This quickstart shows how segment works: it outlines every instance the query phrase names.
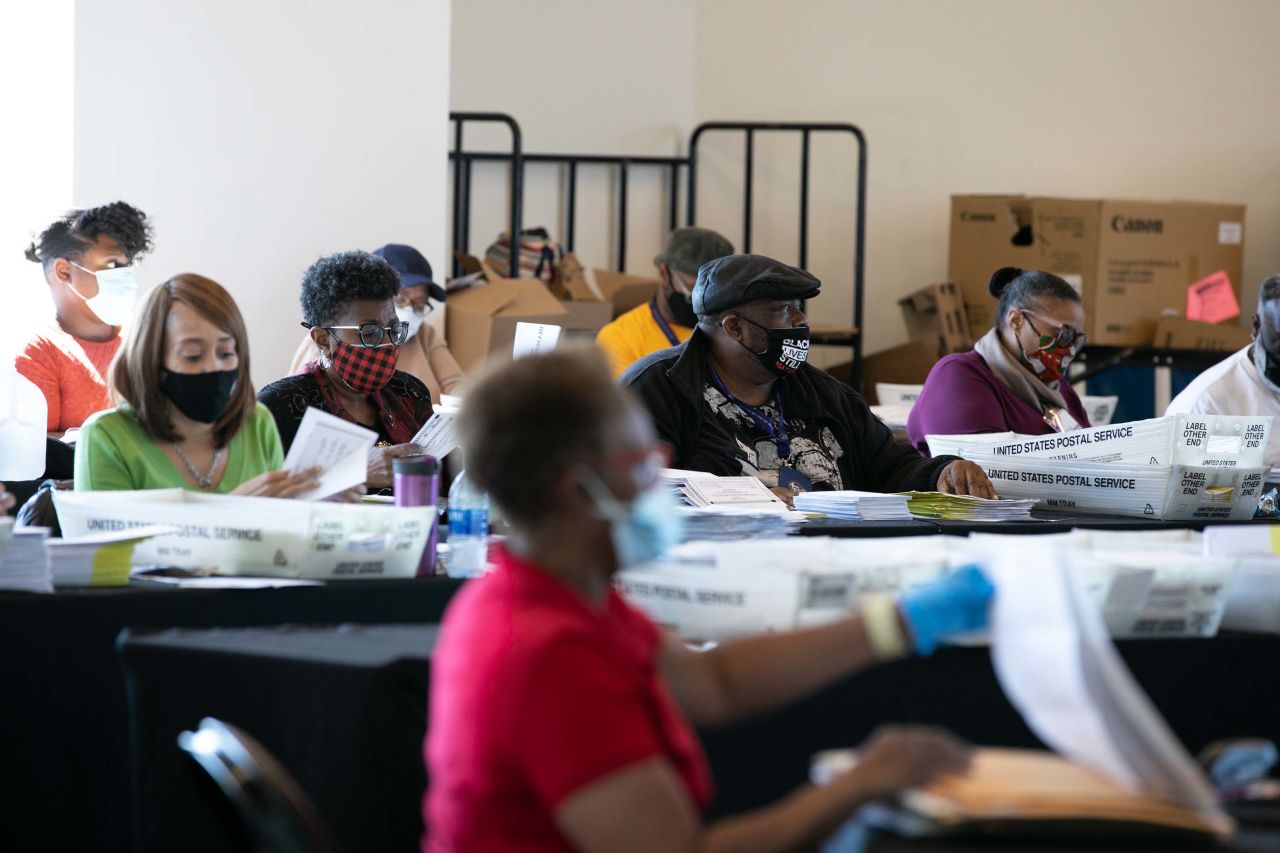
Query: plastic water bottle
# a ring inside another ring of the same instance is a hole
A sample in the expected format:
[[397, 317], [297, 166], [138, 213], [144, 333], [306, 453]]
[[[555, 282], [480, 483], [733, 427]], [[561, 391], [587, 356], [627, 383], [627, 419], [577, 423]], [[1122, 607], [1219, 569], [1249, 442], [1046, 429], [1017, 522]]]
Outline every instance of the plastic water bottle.
[[480, 575], [487, 566], [489, 523], [489, 502], [487, 494], [480, 490], [468, 479], [465, 470], [458, 473], [450, 488], [448, 502], [449, 533], [446, 566], [447, 574], [452, 577], [474, 577]]
[[46, 465], [47, 402], [39, 388], [15, 370], [11, 363], [0, 368], [0, 480], [20, 481], [37, 479], [44, 473]]

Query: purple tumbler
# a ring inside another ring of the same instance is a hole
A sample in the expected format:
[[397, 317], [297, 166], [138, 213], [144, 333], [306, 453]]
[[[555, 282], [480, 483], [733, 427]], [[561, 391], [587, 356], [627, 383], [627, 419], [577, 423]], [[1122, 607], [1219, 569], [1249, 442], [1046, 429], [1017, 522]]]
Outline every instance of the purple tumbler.
[[436, 515], [436, 508], [438, 504], [440, 463], [435, 457], [427, 454], [399, 457], [393, 460], [394, 496], [396, 507], [429, 507], [429, 515], [431, 522], [431, 531], [417, 571], [418, 576], [435, 575], [438, 521]]

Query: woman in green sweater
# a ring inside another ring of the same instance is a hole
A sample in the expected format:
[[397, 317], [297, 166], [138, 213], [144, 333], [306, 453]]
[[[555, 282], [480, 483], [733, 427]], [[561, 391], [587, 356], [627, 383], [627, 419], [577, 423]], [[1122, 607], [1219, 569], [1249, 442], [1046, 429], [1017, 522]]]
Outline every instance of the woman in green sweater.
[[82, 426], [75, 453], [75, 489], [80, 490], [134, 490], [179, 487], [218, 493], [287, 498], [314, 487], [318, 468], [293, 474], [282, 470], [284, 459], [280, 440], [272, 415], [257, 401], [250, 381], [248, 341], [244, 321], [232, 297], [222, 286], [205, 277], [189, 273], [176, 276], [153, 290], [144, 301], [110, 370], [110, 389], [115, 408], [96, 414]]

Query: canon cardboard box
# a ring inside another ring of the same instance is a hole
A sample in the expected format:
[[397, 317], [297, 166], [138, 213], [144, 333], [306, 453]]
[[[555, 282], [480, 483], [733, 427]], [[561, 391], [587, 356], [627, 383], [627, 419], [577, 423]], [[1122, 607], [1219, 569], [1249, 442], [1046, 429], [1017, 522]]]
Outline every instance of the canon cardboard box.
[[1161, 317], [1156, 326], [1154, 345], [1158, 347], [1178, 349], [1235, 351], [1248, 345], [1252, 339], [1251, 332], [1247, 329], [1231, 324], [1209, 324], [1189, 320], [1183, 317]]
[[1233, 204], [1042, 198], [1014, 195], [953, 195], [948, 278], [959, 284], [965, 301], [970, 333], [976, 339], [990, 328], [994, 303], [986, 288], [990, 275], [997, 269], [1008, 265], [1058, 274], [1079, 289], [1084, 299], [1090, 343], [1108, 345], [1147, 345], [1153, 342], [1157, 320], [1168, 311], [1180, 313], [1185, 308], [1187, 286], [1216, 271], [1224, 269], [1239, 297], [1242, 273], [1245, 206]]
[[949, 282], [934, 285], [917, 291], [899, 301], [910, 341], [936, 344], [938, 356], [965, 351], [972, 347], [972, 339], [969, 334], [964, 300], [956, 283]]
[[492, 353], [498, 359], [510, 359], [513, 347], [516, 323], [521, 322], [551, 324], [565, 327], [569, 319], [569, 313], [563, 304], [555, 298], [541, 281], [534, 279], [504, 279], [486, 268], [487, 282], [448, 294], [446, 305], [445, 331], [450, 350], [464, 371], [471, 374], [483, 365]]

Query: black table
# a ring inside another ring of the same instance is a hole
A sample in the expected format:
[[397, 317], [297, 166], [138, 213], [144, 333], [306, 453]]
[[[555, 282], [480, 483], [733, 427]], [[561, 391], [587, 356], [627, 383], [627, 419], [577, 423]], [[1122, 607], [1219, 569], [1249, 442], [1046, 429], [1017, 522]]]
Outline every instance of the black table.
[[987, 533], [1025, 535], [1067, 532], [1077, 528], [1114, 531], [1203, 530], [1206, 526], [1275, 524], [1280, 520], [1264, 519], [1237, 521], [1161, 521], [1142, 518], [1083, 514], [1038, 509], [1032, 511], [1030, 521], [986, 523], [978, 522], [914, 519], [910, 521], [868, 522], [851, 522], [816, 519], [799, 526], [798, 534], [805, 536], [829, 536], [839, 538], [876, 538], [940, 534], [966, 536], [972, 533]]
[[[422, 829], [418, 807], [425, 782], [420, 761], [433, 629], [422, 625], [411, 629], [372, 627], [359, 632], [258, 630], [210, 632], [180, 630], [123, 639], [120, 650], [132, 697], [131, 721], [139, 783], [145, 786], [143, 823], [149, 850], [237, 850], [233, 833], [212, 831], [218, 797], [176, 746], [176, 735], [206, 715], [221, 716], [253, 733], [290, 769], [317, 802], [347, 850], [408, 850]], [[884, 721], [942, 724], [975, 743], [1015, 747], [1042, 747], [999, 690], [986, 648], [948, 648], [927, 659], [907, 659], [858, 675], [786, 710], [749, 723], [702, 734], [718, 788], [713, 817], [736, 813], [771, 803], [806, 780], [810, 755], [821, 749], [856, 745]], [[1209, 640], [1120, 640], [1119, 651], [1183, 743], [1194, 752], [1216, 738], [1254, 735], [1280, 741], [1280, 636], [1230, 634]], [[939, 850], [938, 843], [879, 839], [874, 850]], [[200, 815], [199, 822], [178, 823], [168, 815]], [[364, 828], [370, 814], [384, 826], [380, 833]], [[312, 712], [320, 704], [328, 717]]]
[[131, 849], [126, 700], [115, 654], [116, 637], [125, 627], [196, 627], [305, 624], [437, 622], [459, 582], [443, 578], [397, 581], [353, 581], [313, 587], [222, 591], [160, 589], [136, 587], [60, 592], [48, 596], [0, 592], [0, 754], [3, 758], [0, 789], [0, 851], [71, 850], [124, 851]]

